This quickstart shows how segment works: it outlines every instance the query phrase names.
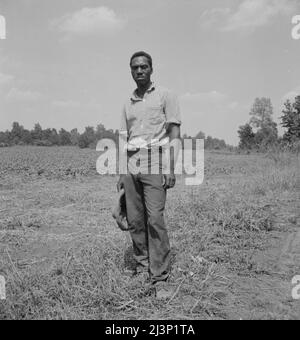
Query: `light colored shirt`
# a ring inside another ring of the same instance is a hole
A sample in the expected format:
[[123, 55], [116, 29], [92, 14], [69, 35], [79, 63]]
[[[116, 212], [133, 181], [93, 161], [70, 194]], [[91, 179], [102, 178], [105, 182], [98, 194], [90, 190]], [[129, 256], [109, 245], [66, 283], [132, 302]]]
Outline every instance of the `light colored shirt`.
[[[126, 149], [132, 151], [141, 149], [141, 152], [132, 158], [129, 162], [134, 163], [142, 153], [141, 160], [145, 162], [145, 158], [148, 154], [146, 150], [151, 149], [153, 150], [157, 147], [167, 145], [169, 141], [167, 134], [168, 125], [171, 123], [181, 125], [181, 116], [178, 97], [170, 91], [162, 87], [157, 86], [153, 83], [146, 92], [143, 98], [137, 97], [136, 89], [124, 106], [121, 118], [121, 122], [120, 133], [126, 132], [128, 137]], [[151, 160], [152, 166], [157, 166], [156, 161]]]
[[168, 90], [157, 86], [153, 83], [151, 87], [148, 89], [143, 98], [138, 97], [135, 90], [128, 102], [124, 106], [121, 119], [121, 131], [127, 131], [128, 135], [128, 146], [134, 146], [138, 148], [148, 148], [155, 145], [163, 145], [167, 143], [167, 130], [169, 122], [181, 125], [181, 115], [177, 96]]

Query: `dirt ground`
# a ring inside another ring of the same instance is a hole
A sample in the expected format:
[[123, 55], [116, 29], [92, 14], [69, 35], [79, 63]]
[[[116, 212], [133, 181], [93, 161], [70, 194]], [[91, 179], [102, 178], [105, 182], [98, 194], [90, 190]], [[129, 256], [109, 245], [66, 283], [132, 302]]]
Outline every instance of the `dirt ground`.
[[[111, 217], [111, 212], [117, 198], [116, 186], [117, 176], [101, 176], [89, 171], [77, 171], [76, 160], [72, 159], [74, 168], [59, 177], [52, 176], [53, 172], [29, 173], [28, 166], [17, 171], [8, 171], [3, 162], [0, 167], [0, 274], [6, 278], [7, 299], [0, 301], [0, 319], [227, 319], [300, 319], [300, 301], [292, 298], [292, 280], [295, 275], [300, 275], [300, 236], [299, 157], [291, 155], [246, 155], [207, 153], [205, 161], [205, 179], [202, 185], [194, 187], [186, 186], [184, 176], [178, 176], [176, 187], [168, 192], [166, 216], [172, 247], [172, 273], [169, 284], [175, 289], [172, 297], [163, 304], [145, 290], [145, 283], [137, 278], [130, 279], [124, 275], [124, 269], [132, 264], [130, 236], [119, 230]], [[92, 167], [95, 157], [93, 153], [88, 169]], [[36, 150], [30, 148], [28, 155]], [[16, 152], [12, 149], [5, 154]]]

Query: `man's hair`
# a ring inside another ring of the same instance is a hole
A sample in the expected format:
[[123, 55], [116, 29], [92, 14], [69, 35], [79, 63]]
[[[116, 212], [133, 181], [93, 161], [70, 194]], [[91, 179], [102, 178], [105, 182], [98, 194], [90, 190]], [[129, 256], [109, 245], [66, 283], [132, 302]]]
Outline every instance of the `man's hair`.
[[146, 57], [148, 60], [149, 64], [152, 70], [152, 57], [147, 53], [143, 51], [139, 51], [139, 52], [134, 53], [131, 58], [130, 61], [130, 66], [131, 66], [133, 59], [139, 57]]

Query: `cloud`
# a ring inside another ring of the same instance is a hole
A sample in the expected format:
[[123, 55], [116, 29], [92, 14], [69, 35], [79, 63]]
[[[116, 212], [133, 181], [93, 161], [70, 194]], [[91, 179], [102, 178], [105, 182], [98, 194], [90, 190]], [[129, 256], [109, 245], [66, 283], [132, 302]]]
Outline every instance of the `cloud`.
[[106, 35], [121, 30], [124, 26], [126, 22], [125, 20], [117, 16], [117, 14], [111, 9], [103, 6], [95, 8], [84, 8], [80, 10], [70, 14], [64, 15], [62, 18], [52, 21], [51, 26], [68, 35], [82, 35], [101, 34]]
[[233, 110], [237, 108], [239, 104], [238, 102], [234, 102], [230, 103], [228, 107], [230, 107], [228, 108]]
[[287, 93], [283, 96], [281, 100], [283, 104], [285, 101], [289, 100], [293, 102], [294, 101], [296, 97], [300, 95], [300, 86], [296, 88]]
[[32, 102], [39, 100], [42, 96], [40, 93], [32, 91], [26, 90], [21, 90], [17, 88], [12, 88], [8, 93], [6, 97], [8, 101], [13, 102], [15, 101]]
[[235, 11], [228, 8], [217, 8], [205, 11], [201, 17], [201, 27], [208, 29], [217, 26], [219, 30], [224, 32], [239, 31], [252, 31], [259, 27], [261, 27], [269, 24], [277, 17], [285, 15], [295, 14], [300, 5], [296, 0], [244, 0]]
[[80, 105], [80, 103], [76, 101], [65, 101], [57, 100], [52, 103], [54, 107], [65, 109], [71, 109], [78, 108]]
[[217, 91], [212, 91], [210, 92], [202, 93], [190, 94], [192, 93], [187, 93], [180, 97], [183, 103], [195, 104], [200, 102], [213, 103], [217, 104], [223, 102], [227, 97], [228, 96]]
[[0, 86], [6, 84], [14, 79], [14, 76], [10, 75], [4, 74], [0, 72]]
[[214, 9], [207, 10], [203, 12], [201, 16], [200, 21], [201, 26], [205, 29], [218, 28], [225, 22], [226, 22], [231, 14], [231, 9], [229, 8], [212, 8]]
[[4, 85], [12, 81], [15, 77], [9, 74], [4, 73], [3, 69], [4, 70], [7, 69], [6, 66], [8, 58], [4, 57], [0, 47], [0, 86]]

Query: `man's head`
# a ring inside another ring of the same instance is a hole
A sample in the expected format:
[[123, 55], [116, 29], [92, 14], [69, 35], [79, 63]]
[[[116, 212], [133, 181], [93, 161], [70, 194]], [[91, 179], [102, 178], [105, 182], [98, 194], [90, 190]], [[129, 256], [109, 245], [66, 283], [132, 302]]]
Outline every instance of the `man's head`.
[[130, 60], [130, 64], [132, 76], [135, 81], [138, 85], [147, 85], [151, 80], [151, 76], [153, 72], [152, 63], [152, 57], [148, 54], [146, 52], [140, 51], [142, 52], [138, 52], [134, 53]]

